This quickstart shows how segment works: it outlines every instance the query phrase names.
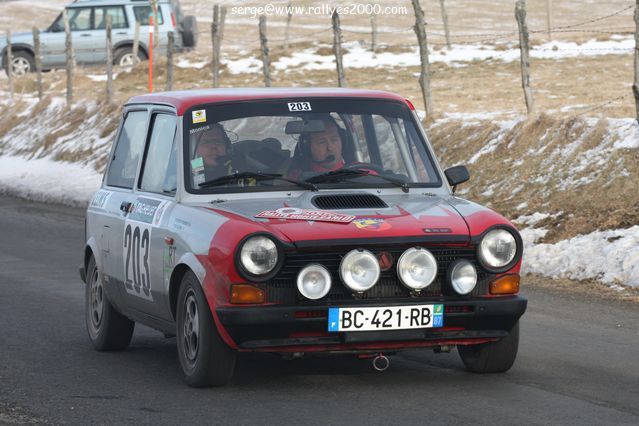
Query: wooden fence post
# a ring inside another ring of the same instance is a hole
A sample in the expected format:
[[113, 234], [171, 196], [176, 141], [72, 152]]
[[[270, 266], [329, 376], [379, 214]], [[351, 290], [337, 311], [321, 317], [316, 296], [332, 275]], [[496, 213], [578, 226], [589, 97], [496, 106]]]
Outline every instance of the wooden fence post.
[[447, 49], [449, 50], [451, 49], [450, 36], [448, 17], [447, 12], [445, 6], [445, 0], [440, 0], [441, 11], [443, 24], [444, 26], [445, 36]]
[[221, 6], [220, 12], [219, 29], [219, 40], [217, 48], [218, 48], [218, 57], [219, 55], [221, 46], [221, 42], [223, 41], [224, 30], [225, 26], [225, 22], [227, 11], [227, 7], [225, 6]]
[[73, 87], [74, 61], [74, 56], [72, 40], [72, 36], [69, 23], [67, 9], [65, 9], [63, 13], [64, 24], [66, 39], [65, 37], [66, 60], [66, 70], [67, 80], [66, 97], [67, 105], [70, 106], [73, 100]]
[[269, 50], [267, 45], [266, 22], [266, 15], [260, 15], [259, 20], [259, 30], [261, 47], [263, 66], [264, 81], [266, 87], [271, 87], [270, 65]]
[[526, 17], [526, 4], [525, 0], [517, 0], [516, 4], [515, 13], [519, 28], [520, 52], [521, 66], [522, 82], [522, 86], [524, 93], [528, 115], [532, 113], [534, 109], [534, 104], [532, 92], [530, 85], [530, 70], [529, 47], [529, 36]]
[[113, 57], [112, 34], [112, 16], [107, 13], [106, 20], [106, 72], [107, 76], [106, 95], [106, 99], [109, 104], [113, 102]]
[[289, 1], [287, 4], [287, 17], [285, 31], [285, 36], [284, 51], [288, 51], [290, 47], [290, 27], [292, 19], [292, 2]]
[[374, 54], [376, 52], [377, 44], [378, 31], [377, 24], [377, 16], [374, 12], [371, 15], [371, 50]]
[[553, 7], [552, 0], [547, 0], [547, 25], [548, 39], [552, 41], [553, 14]]
[[173, 61], [174, 39], [174, 34], [172, 31], [167, 34], [168, 38], [167, 47], [167, 77], [165, 91], [172, 91], [173, 79]]
[[342, 50], [341, 48], [342, 38], [339, 15], [335, 10], [332, 15], [332, 24], [334, 37], [333, 48], [336, 60], [337, 73], [338, 79], [338, 87], [346, 87], [346, 81], [344, 73], [343, 62]]
[[6, 51], [7, 55], [6, 61], [6, 68], [8, 79], [8, 85], [9, 95], [12, 102], [14, 98], [13, 76], [12, 63], [13, 60], [12, 55], [11, 31], [11, 30], [7, 30], [7, 47]]
[[133, 50], [132, 55], [133, 53], [133, 63], [132, 67], [134, 67], [140, 62], [138, 54], [139, 50], [140, 32], [140, 22], [136, 20], [134, 36]]
[[219, 87], [219, 72], [220, 64], [218, 50], [219, 39], [220, 29], [220, 6], [216, 4], [213, 8], [213, 21], [211, 25], [212, 47], [212, 82], [214, 88]]
[[153, 48], [154, 62], [157, 62], [157, 56], [159, 49], [159, 20], [158, 7], [157, 0], [150, 0], [153, 16], [152, 24], [154, 28], [153, 29]]
[[419, 0], [412, 0], [412, 4], [415, 12], [416, 22], [414, 28], [414, 30], [418, 39], [420, 50], [420, 55], [421, 69], [419, 81], [423, 97], [426, 116], [431, 115], [433, 110], [430, 87], [430, 69], [428, 49], [427, 38], [424, 19], [424, 13], [420, 5]]
[[40, 53], [40, 41], [39, 32], [38, 28], [34, 26], [32, 29], [34, 43], [35, 67], [36, 74], [37, 80], [37, 86], [38, 98], [41, 100], [43, 97], [42, 71], [42, 63]]
[[636, 27], [635, 32], [635, 43], [634, 66], [634, 83], [632, 87], [636, 108], [636, 116], [638, 124], [639, 122], [639, 0], [636, 0], [636, 3], [634, 17]]

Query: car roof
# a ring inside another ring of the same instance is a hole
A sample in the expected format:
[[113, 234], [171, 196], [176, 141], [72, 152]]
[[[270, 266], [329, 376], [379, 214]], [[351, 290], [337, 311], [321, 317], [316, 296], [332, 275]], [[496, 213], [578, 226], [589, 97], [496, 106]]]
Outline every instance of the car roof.
[[132, 97], [127, 104], [157, 104], [173, 106], [177, 111], [178, 115], [183, 115], [186, 110], [194, 106], [203, 104], [232, 101], [287, 99], [298, 98], [301, 102], [305, 98], [373, 98], [399, 101], [414, 109], [411, 103], [401, 96], [387, 91], [340, 88], [221, 88], [215, 89], [163, 92]]

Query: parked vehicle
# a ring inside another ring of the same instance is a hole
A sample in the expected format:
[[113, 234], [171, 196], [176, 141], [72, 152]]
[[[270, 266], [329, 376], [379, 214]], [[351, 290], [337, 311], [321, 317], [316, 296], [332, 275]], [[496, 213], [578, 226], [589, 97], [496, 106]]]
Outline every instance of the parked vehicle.
[[425, 347], [446, 353], [456, 346], [466, 369], [477, 373], [506, 372], [514, 363], [518, 348], [520, 319], [528, 302], [518, 294], [523, 243], [514, 225], [496, 212], [454, 195], [454, 188], [470, 178], [464, 165], [441, 170], [411, 103], [396, 94], [379, 91], [341, 89], [222, 89], [162, 93], [133, 97], [123, 108], [123, 117], [100, 190], [94, 195], [86, 214], [86, 242], [81, 275], [86, 284], [86, 323], [90, 340], [97, 350], [122, 350], [129, 345], [136, 321], [176, 337], [179, 360], [188, 384], [195, 386], [222, 385], [232, 378], [237, 352], [272, 352], [294, 357], [319, 353], [341, 353], [373, 358], [376, 369], [388, 368], [388, 354]]
[[[66, 6], [72, 38], [75, 59], [78, 64], [102, 64], [106, 62], [106, 16], [112, 16], [112, 39], [115, 65], [131, 66], [134, 62], [133, 50], [136, 22], [140, 22], [140, 34], [138, 56], [141, 60], [148, 59], [150, 22], [153, 14], [150, 2], [145, 0], [79, 0]], [[169, 32], [174, 32], [176, 50], [195, 47], [197, 41], [197, 24], [194, 16], [183, 16], [178, 0], [158, 0], [158, 20], [159, 36], [157, 49], [162, 53], [166, 52]], [[48, 28], [40, 33], [42, 69], [51, 69], [65, 66], [66, 56], [64, 21], [62, 12]], [[12, 36], [12, 70], [14, 75], [23, 75], [35, 70], [35, 52], [32, 32], [17, 33]], [[2, 66], [6, 71], [7, 63], [7, 39], [3, 36], [0, 40], [0, 58]]]

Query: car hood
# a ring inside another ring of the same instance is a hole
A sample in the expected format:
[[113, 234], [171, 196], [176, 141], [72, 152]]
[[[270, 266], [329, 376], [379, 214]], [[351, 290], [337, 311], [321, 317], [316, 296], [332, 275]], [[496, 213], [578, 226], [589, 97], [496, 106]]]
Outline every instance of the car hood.
[[[410, 194], [379, 197], [389, 206], [384, 208], [336, 210], [320, 210], [312, 203], [312, 199], [318, 193], [305, 193], [298, 198], [276, 199], [240, 200], [227, 201], [213, 205], [207, 203], [206, 208], [236, 220], [253, 222], [265, 231], [280, 237], [284, 237], [293, 243], [338, 240], [380, 238], [395, 239], [420, 237], [427, 241], [442, 242], [467, 243], [470, 239], [469, 229], [461, 214], [447, 202], [446, 198], [438, 196], [419, 194]], [[260, 213], [277, 211], [279, 208], [289, 212], [300, 212], [296, 209], [317, 211], [351, 216], [346, 222], [291, 219], [287, 218], [263, 218], [257, 217]]]
[[[33, 32], [19, 32], [17, 33], [12, 33], [11, 37], [12, 45], [20, 43], [27, 43], [31, 45], [33, 44]], [[7, 42], [6, 35], [3, 34], [0, 38], [0, 45], [6, 46]]]

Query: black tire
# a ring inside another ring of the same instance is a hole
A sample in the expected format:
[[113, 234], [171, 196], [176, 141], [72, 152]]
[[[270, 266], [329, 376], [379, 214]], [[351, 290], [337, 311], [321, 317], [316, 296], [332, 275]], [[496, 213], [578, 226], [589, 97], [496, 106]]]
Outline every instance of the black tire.
[[179, 359], [187, 384], [193, 387], [224, 386], [233, 376], [236, 358], [236, 352], [225, 344], [220, 336], [215, 325], [214, 320], [198, 279], [192, 272], [188, 271], [183, 278], [178, 295], [176, 324], [177, 330], [177, 346]]
[[[12, 61], [13, 65], [12, 72], [14, 76], [25, 75], [29, 73], [35, 72], [35, 58], [31, 53], [27, 51], [20, 50], [12, 52]], [[8, 63], [7, 62], [7, 55], [5, 54], [3, 61], [5, 72], [7, 72]]]
[[457, 345], [459, 354], [467, 370], [476, 373], [500, 373], [508, 371], [513, 365], [517, 355], [519, 340], [519, 323], [517, 323], [507, 336], [498, 341], [475, 345]]
[[197, 38], [198, 34], [197, 27], [197, 21], [195, 16], [190, 15], [185, 17], [181, 23], [182, 41], [183, 47], [191, 48], [197, 46]]
[[[129, 46], [125, 46], [117, 49], [114, 53], [113, 61], [115, 66], [131, 66], [133, 65], [132, 61], [127, 61], [127, 63], [122, 63], [123, 60], [127, 58], [133, 58], [133, 48]], [[139, 48], [137, 56], [139, 61], [143, 61], [147, 59], [145, 53]]]
[[116, 351], [125, 349], [130, 343], [134, 329], [135, 323], [117, 311], [110, 303], [102, 286], [103, 285], [101, 272], [97, 268], [95, 260], [92, 255], [87, 269], [85, 297], [85, 321], [89, 337], [95, 349], [99, 351]]

